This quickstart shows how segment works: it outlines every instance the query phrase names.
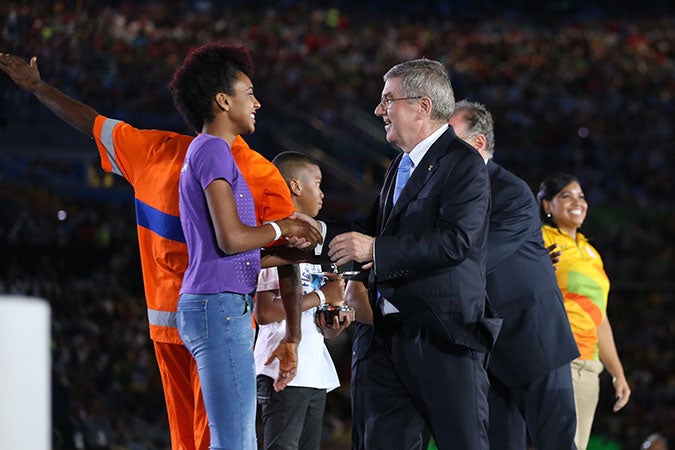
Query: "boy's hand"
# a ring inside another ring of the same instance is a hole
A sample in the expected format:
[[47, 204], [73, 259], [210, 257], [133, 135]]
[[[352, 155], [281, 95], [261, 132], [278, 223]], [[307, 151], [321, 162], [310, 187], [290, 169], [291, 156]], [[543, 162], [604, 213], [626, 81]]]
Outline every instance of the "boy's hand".
[[350, 316], [346, 315], [341, 323], [337, 315], [333, 317], [333, 322], [331, 326], [326, 323], [324, 315], [318, 313], [315, 317], [315, 321], [317, 325], [321, 330], [322, 334], [327, 338], [331, 339], [335, 338], [340, 335], [343, 331], [349, 327], [352, 322]]
[[342, 305], [344, 302], [344, 291], [346, 286], [344, 278], [337, 274], [328, 273], [326, 276], [327, 280], [320, 289], [325, 295], [326, 299], [326, 303], [333, 305]]

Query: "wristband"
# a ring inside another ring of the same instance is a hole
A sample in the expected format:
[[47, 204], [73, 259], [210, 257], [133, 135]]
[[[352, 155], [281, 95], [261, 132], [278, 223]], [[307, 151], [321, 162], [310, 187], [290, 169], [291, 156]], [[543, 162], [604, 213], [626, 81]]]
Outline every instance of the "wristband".
[[312, 291], [319, 297], [320, 301], [320, 306], [324, 305], [326, 302], [326, 298], [324, 293], [319, 289]]
[[281, 229], [279, 225], [275, 222], [274, 221], [266, 222], [266, 224], [268, 224], [272, 226], [275, 232], [275, 236], [273, 240], [271, 241], [276, 241], [280, 239], [282, 235]]

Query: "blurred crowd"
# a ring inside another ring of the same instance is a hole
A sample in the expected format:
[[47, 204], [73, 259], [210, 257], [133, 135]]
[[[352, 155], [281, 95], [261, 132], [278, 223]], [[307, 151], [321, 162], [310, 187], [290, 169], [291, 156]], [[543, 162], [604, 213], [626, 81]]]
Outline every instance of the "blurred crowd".
[[[449, 67], [457, 98], [483, 102], [495, 117], [496, 161], [528, 181], [534, 190], [544, 176], [557, 170], [577, 174], [589, 199], [589, 218], [584, 230], [602, 254], [612, 285], [608, 312], [634, 395], [627, 407], [616, 415], [611, 412], [612, 398], [601, 398], [594, 427], [598, 442], [617, 442], [620, 448], [637, 449], [646, 435], [658, 430], [675, 441], [675, 282], [675, 210], [672, 196], [675, 101], [675, 14], [664, 1], [621, 12], [599, 2], [553, 2], [547, 7], [524, 1], [480, 8], [471, 2], [372, 2], [368, 7], [351, 1], [316, 2], [284, 1], [273, 2], [157, 1], [11, 1], [0, 4], [0, 51], [36, 57], [44, 79], [104, 114], [145, 127], [188, 131], [174, 109], [166, 85], [189, 48], [213, 39], [242, 42], [251, 48], [255, 64], [254, 89], [262, 104], [253, 145], [269, 158], [285, 149], [319, 149], [324, 174], [339, 173], [363, 186], [377, 186], [394, 151], [385, 143], [381, 123], [372, 113], [381, 93], [383, 73], [396, 62], [421, 57], [437, 58]], [[94, 143], [74, 140], [35, 100], [0, 77], [0, 292], [41, 296], [50, 300], [53, 310], [53, 358], [56, 441], [69, 449], [168, 449], [168, 434], [160, 383], [148, 337], [131, 198], [122, 181], [96, 176]], [[328, 394], [325, 448], [344, 448], [349, 438], [348, 389]], [[357, 206], [371, 199], [327, 176], [326, 211], [336, 216], [343, 213], [345, 203]], [[330, 345], [344, 385], [349, 385], [349, 335]], [[58, 151], [85, 146], [85, 156], [62, 158]], [[606, 375], [601, 395], [613, 393]], [[45, 152], [21, 153], [30, 146]]]

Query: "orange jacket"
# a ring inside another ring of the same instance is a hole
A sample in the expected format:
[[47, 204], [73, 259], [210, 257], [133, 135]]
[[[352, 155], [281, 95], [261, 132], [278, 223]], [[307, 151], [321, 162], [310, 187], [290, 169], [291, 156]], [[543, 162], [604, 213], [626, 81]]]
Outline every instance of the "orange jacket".
[[[95, 120], [93, 133], [99, 150], [102, 168], [125, 178], [134, 188], [138, 238], [151, 338], [159, 342], [182, 344], [176, 326], [176, 314], [181, 282], [188, 263], [187, 249], [180, 224], [178, 201], [178, 182], [186, 151], [193, 137], [177, 133], [158, 130], [140, 130], [124, 122], [99, 116]], [[252, 193], [259, 223], [288, 217], [295, 209], [286, 182], [273, 164], [251, 148], [239, 135], [232, 145], [232, 154]]]

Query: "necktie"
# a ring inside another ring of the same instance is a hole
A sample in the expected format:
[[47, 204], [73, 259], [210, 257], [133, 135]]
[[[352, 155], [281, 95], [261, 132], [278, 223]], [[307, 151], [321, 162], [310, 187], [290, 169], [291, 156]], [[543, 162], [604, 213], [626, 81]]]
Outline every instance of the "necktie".
[[409, 179], [413, 163], [408, 154], [405, 152], [399, 164], [397, 174], [395, 188], [393, 198], [393, 203], [394, 205], [397, 201], [403, 188]]

